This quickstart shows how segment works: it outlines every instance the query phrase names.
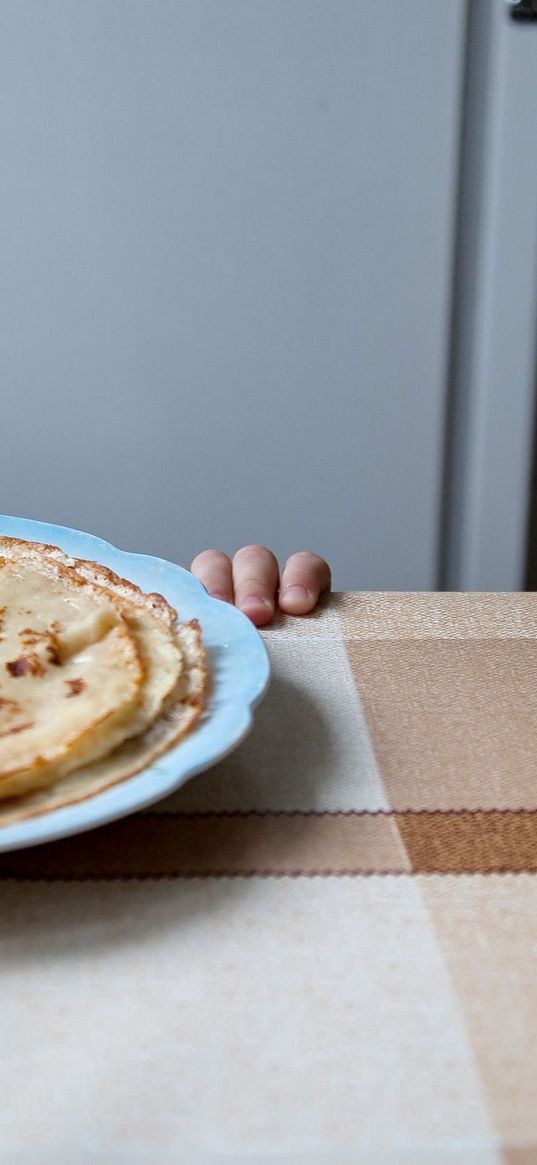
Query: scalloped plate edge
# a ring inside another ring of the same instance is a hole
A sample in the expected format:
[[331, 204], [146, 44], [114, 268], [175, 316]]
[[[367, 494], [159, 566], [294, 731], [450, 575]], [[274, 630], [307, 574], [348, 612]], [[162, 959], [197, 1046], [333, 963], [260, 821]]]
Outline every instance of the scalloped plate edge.
[[69, 527], [0, 514], [0, 534], [58, 545], [69, 555], [98, 561], [147, 590], [159, 590], [178, 610], [181, 621], [199, 617], [211, 675], [212, 689], [206, 712], [190, 736], [164, 754], [142, 772], [83, 802], [0, 828], [0, 852], [41, 844], [98, 827], [145, 808], [171, 794], [188, 780], [213, 766], [236, 749], [249, 733], [253, 725], [253, 712], [265, 695], [270, 682], [270, 660], [261, 636], [247, 617], [230, 604], [212, 598], [200, 582], [186, 569], [168, 560], [122, 550], [101, 538]]

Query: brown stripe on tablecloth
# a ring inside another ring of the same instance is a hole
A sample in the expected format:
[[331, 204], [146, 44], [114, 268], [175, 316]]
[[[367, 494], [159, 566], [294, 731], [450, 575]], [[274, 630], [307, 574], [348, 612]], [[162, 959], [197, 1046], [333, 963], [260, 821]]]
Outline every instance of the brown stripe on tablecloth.
[[537, 809], [537, 642], [530, 639], [487, 639], [419, 639], [346, 641], [347, 654], [364, 712], [375, 757], [393, 810]]
[[433, 638], [448, 639], [537, 638], [537, 593], [503, 592], [344, 592], [331, 595], [330, 610], [337, 615], [343, 637], [351, 639], [389, 639], [396, 640]]
[[537, 871], [537, 811], [502, 811], [408, 812], [400, 813], [368, 812], [260, 812], [169, 814], [143, 813], [89, 832], [44, 845], [0, 855], [0, 878], [61, 879], [92, 879], [233, 876], [357, 876], [369, 874], [447, 874]]
[[32, 848], [0, 855], [0, 877], [90, 879], [141, 877], [304, 875], [357, 874], [367, 872], [410, 872], [410, 866], [394, 818], [386, 814], [275, 813], [239, 813], [140, 814], [93, 831]]
[[410, 812], [396, 814], [399, 830], [407, 851], [413, 873], [458, 873], [525, 872], [537, 871], [537, 811], [458, 811], [454, 812]]
[[532, 1145], [520, 1146], [503, 1146], [501, 1150], [501, 1154], [504, 1165], [536, 1165], [537, 1161], [537, 1144]]

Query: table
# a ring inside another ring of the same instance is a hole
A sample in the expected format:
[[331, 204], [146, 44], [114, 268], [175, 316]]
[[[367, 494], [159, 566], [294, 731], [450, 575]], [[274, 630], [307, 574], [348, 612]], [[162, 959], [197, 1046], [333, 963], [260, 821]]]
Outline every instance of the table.
[[537, 1153], [537, 594], [346, 593], [326, 597], [313, 615], [299, 620], [281, 616], [264, 632], [274, 676], [249, 738], [227, 759], [151, 809], [92, 833], [0, 857], [2, 1019], [0, 1158], [2, 1165], [234, 1163], [256, 1165], [308, 1162], [335, 1165], [531, 1165]]

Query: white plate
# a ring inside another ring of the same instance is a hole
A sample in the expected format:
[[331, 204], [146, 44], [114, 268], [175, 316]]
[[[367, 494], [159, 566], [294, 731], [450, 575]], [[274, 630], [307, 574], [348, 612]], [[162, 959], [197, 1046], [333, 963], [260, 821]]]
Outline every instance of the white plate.
[[91, 829], [122, 817], [147, 806], [168, 795], [192, 777], [213, 765], [236, 748], [252, 728], [252, 712], [267, 690], [271, 673], [268, 655], [260, 635], [248, 618], [230, 604], [211, 598], [201, 583], [188, 570], [161, 559], [123, 551], [92, 535], [63, 527], [25, 519], [0, 515], [0, 534], [55, 545], [70, 555], [99, 562], [138, 585], [146, 592], [160, 592], [178, 610], [180, 621], [199, 618], [211, 683], [211, 692], [206, 711], [191, 734], [140, 773], [78, 805], [69, 806], [23, 822], [0, 828], [0, 852], [37, 844]]

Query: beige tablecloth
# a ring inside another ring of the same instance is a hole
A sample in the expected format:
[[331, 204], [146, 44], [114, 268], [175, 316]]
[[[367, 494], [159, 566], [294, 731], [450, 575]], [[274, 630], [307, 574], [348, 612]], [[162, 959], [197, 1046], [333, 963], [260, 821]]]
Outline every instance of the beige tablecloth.
[[89, 834], [1, 857], [0, 1165], [119, 1165], [227, 1162], [260, 1165], [307, 1162], [335, 1165], [534, 1165], [537, 1155], [537, 595], [359, 594], [332, 595], [310, 618], [280, 618], [264, 632], [274, 676], [249, 738], [229, 758], [150, 810]]

